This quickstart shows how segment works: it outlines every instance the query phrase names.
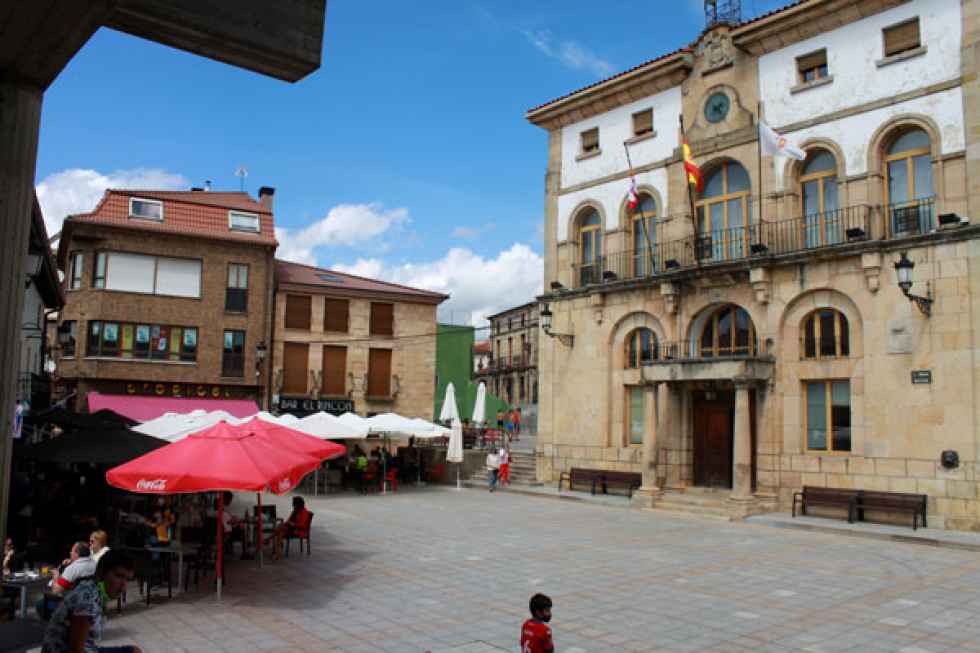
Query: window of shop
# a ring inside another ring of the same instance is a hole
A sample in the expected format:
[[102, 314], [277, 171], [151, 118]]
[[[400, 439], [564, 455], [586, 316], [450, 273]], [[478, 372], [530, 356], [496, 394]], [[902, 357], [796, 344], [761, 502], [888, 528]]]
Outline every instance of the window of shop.
[[807, 359], [813, 359], [849, 356], [849, 332], [847, 319], [841, 312], [831, 309], [820, 309], [808, 315], [804, 321], [801, 346], [802, 358]]
[[804, 382], [804, 393], [806, 405], [805, 414], [805, 426], [806, 448], [810, 451], [837, 452], [848, 452], [852, 451], [851, 428], [851, 402], [849, 381], [843, 380], [822, 380]]
[[114, 357], [118, 358], [166, 361], [195, 362], [198, 346], [198, 328], [191, 327], [107, 321], [89, 321], [86, 357]]
[[240, 378], [244, 376], [245, 340], [245, 331], [227, 330], [224, 333], [223, 343], [222, 376], [227, 377]]
[[293, 395], [306, 395], [308, 391], [309, 373], [309, 345], [305, 343], [287, 342], [284, 345], [282, 384], [282, 393]]

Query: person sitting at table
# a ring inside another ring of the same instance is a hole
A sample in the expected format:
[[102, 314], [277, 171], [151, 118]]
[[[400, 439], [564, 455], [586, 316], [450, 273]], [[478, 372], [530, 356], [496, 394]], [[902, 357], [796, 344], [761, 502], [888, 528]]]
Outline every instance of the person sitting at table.
[[68, 593], [55, 611], [45, 631], [41, 651], [45, 653], [142, 653], [141, 649], [134, 645], [110, 647], [99, 646], [102, 635], [106, 603], [118, 597], [124, 590], [134, 571], [134, 563], [126, 553], [120, 550], [107, 551], [100, 560], [92, 578], [82, 579], [74, 589]]
[[147, 520], [146, 525], [150, 527], [151, 533], [147, 539], [147, 544], [151, 546], [169, 546], [171, 538], [170, 533], [170, 529], [174, 522], [173, 516], [167, 511], [166, 515], [162, 510], [155, 511], [151, 520]]
[[[48, 587], [48, 592], [55, 597], [63, 596], [75, 586], [81, 579], [93, 576], [96, 569], [96, 562], [92, 556], [89, 546], [84, 542], [78, 541], [72, 547], [69, 558], [62, 562], [62, 566], [54, 572]], [[47, 620], [57, 605], [57, 601], [43, 596], [36, 605], [37, 613], [42, 620]]]
[[235, 542], [240, 542], [242, 546], [242, 559], [247, 559], [248, 555], [245, 526], [242, 517], [234, 513], [230, 507], [234, 497], [232, 492], [228, 491], [223, 491], [223, 528], [225, 536], [225, 544], [227, 551], [232, 552]]
[[308, 536], [312, 515], [305, 507], [305, 500], [301, 497], [297, 496], [292, 499], [293, 509], [290, 515], [283, 523], [276, 527], [275, 534], [275, 559], [280, 559], [282, 556], [283, 544], [284, 538], [305, 538]]
[[109, 547], [107, 546], [108, 536], [105, 530], [95, 530], [90, 536], [89, 543], [93, 559], [98, 563], [98, 562], [105, 553], [109, 551]]

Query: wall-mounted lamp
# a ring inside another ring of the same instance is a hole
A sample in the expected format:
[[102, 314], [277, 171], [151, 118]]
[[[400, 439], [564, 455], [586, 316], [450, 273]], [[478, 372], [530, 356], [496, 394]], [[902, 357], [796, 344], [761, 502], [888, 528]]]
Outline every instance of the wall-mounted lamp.
[[903, 293], [910, 301], [914, 302], [919, 310], [927, 317], [931, 317], [931, 306], [934, 301], [931, 290], [931, 286], [927, 283], [927, 292], [925, 297], [912, 294], [910, 291], [913, 284], [913, 271], [916, 264], [907, 257], [907, 252], [901, 252], [899, 261], [894, 264], [896, 272], [898, 284]]
[[557, 338], [563, 344], [568, 347], [574, 346], [574, 336], [570, 334], [564, 334], [556, 333], [551, 330], [553, 314], [550, 309], [547, 303], [543, 303], [540, 310], [539, 315], [543, 331], [550, 337]]

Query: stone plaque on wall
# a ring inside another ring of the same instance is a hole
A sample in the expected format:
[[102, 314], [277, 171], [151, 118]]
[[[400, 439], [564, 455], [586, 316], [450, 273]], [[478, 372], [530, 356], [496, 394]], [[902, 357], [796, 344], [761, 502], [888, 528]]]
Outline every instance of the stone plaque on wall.
[[905, 354], [912, 353], [913, 349], [913, 326], [907, 317], [888, 321], [887, 342], [887, 352], [891, 354]]

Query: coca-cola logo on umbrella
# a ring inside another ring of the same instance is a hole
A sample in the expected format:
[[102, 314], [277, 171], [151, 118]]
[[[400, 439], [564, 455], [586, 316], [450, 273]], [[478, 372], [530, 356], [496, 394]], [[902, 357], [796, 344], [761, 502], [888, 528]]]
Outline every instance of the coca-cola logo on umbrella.
[[284, 492], [289, 490], [291, 483], [288, 478], [283, 478], [279, 483], [279, 492]]
[[136, 490], [153, 491], [161, 492], [166, 490], [167, 479], [155, 479], [151, 480], [143, 479], [139, 479], [136, 485]]

